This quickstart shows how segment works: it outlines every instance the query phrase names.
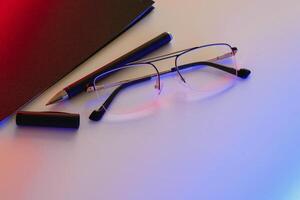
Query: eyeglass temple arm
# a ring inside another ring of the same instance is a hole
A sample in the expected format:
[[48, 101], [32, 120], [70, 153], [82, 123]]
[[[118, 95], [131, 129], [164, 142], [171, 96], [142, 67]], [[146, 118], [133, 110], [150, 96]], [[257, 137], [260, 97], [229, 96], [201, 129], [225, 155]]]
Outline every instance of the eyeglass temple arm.
[[211, 59], [209, 60], [205, 60], [208, 62], [214, 62], [224, 59], [229, 58], [233, 56], [237, 53], [237, 49], [235, 50], [233, 50], [233, 51], [222, 55]]
[[90, 114], [89, 119], [93, 121], [100, 121], [106, 112], [107, 108], [108, 109], [112, 102], [115, 98], [122, 90], [127, 88], [128, 87], [133, 85], [136, 84], [150, 80], [151, 80], [152, 76], [147, 76], [149, 77], [145, 77], [128, 82], [122, 84], [114, 90], [111, 94], [102, 105], [99, 109], [95, 110]]
[[[146, 78], [150, 78], [155, 76], [157, 74], [150, 74], [152, 75], [147, 75], [145, 76], [132, 79], [125, 80], [113, 83], [108, 84], [104, 84], [100, 85], [92, 86], [87, 87], [86, 92], [92, 92], [98, 90], [102, 90], [114, 87], [123, 85], [124, 84], [132, 84], [139, 83], [142, 79]], [[155, 87], [159, 87], [159, 83], [157, 83]]]
[[220, 56], [211, 59], [206, 61], [190, 63], [188, 64], [172, 68], [172, 71], [177, 70], [185, 69], [199, 65], [206, 65], [229, 73], [237, 76], [243, 79], [246, 79], [251, 73], [251, 71], [247, 69], [244, 68], [237, 70], [233, 68], [215, 63], [217, 61], [231, 57], [235, 55], [238, 51], [239, 50], [235, 47], [231, 47], [232, 51]]
[[216, 68], [217, 69], [224, 71], [237, 76], [243, 79], [245, 79], [250, 75], [251, 71], [247, 69], [244, 68], [237, 70], [236, 69], [215, 63], [206, 61], [202, 61], [200, 62], [196, 62], [187, 64], [172, 68], [171, 70], [173, 71], [177, 69], [179, 70], [186, 69], [199, 65], [204, 65]]

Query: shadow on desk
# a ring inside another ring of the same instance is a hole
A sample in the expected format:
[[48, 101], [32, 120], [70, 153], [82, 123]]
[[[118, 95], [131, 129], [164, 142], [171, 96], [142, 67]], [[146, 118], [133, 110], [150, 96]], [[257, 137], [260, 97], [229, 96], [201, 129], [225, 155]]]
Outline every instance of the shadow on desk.
[[14, 135], [15, 133], [15, 137], [25, 139], [34, 139], [47, 140], [64, 141], [66, 142], [74, 140], [78, 134], [78, 130], [71, 129], [55, 128], [34, 127], [16, 127], [15, 130]]

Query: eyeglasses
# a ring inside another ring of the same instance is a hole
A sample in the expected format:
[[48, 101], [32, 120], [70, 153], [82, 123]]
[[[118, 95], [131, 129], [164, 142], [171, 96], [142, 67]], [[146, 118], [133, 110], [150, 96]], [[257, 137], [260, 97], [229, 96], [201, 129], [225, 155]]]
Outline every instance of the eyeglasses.
[[[169, 74], [176, 74], [183, 86], [194, 94], [206, 94], [223, 90], [234, 84], [238, 78], [245, 79], [250, 75], [251, 71], [244, 68], [238, 69], [236, 62], [235, 56], [238, 50], [237, 48], [225, 43], [215, 43], [191, 48], [152, 58], [142, 60], [122, 66], [104, 73], [95, 78], [91, 86], [86, 89], [89, 92], [95, 91], [98, 100], [102, 100], [102, 104], [100, 108], [92, 112], [90, 119], [94, 121], [99, 121], [108, 110], [111, 116], [123, 116], [138, 115], [142, 113], [147, 113], [152, 110], [158, 97], [161, 93], [163, 88], [161, 79]], [[159, 71], [155, 63], [167, 60], [174, 57], [174, 67], [168, 70], [163, 71]]]

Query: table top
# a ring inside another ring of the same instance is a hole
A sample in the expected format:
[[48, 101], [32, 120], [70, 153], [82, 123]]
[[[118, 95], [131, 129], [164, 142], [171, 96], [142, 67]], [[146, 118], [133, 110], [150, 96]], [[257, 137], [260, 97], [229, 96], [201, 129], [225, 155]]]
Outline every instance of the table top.
[[[184, 1], [174, 0], [172, 1], [157, 1], [153, 12], [39, 97], [24, 107], [23, 110], [57, 110], [69, 112], [77, 112], [81, 114], [81, 125], [78, 131], [41, 128], [20, 128], [15, 125], [15, 117], [10, 118], [0, 124], [0, 199], [14, 200], [57, 199], [108, 199], [112, 200], [123, 199], [231, 199], [269, 199], [292, 200], [300, 198], [300, 160], [297, 155], [300, 151], [300, 124], [299, 87], [300, 73], [299, 62], [300, 42], [299, 38], [300, 28], [298, 24], [300, 3], [296, 0], [280, 1], [240, 1], [190, 0]], [[251, 77], [244, 81], [239, 81], [236, 86], [218, 95], [197, 101], [181, 103], [175, 101], [163, 106], [149, 116], [133, 120], [117, 121], [104, 120], [98, 123], [91, 123], [88, 118], [90, 111], [86, 104], [89, 95], [81, 95], [69, 101], [47, 108], [44, 105], [51, 96], [66, 85], [88, 73], [133, 49], [164, 31], [172, 32], [174, 38], [171, 44], [153, 54], [157, 55], [204, 44], [219, 42], [227, 42], [239, 48], [238, 59], [240, 64], [252, 70]]]

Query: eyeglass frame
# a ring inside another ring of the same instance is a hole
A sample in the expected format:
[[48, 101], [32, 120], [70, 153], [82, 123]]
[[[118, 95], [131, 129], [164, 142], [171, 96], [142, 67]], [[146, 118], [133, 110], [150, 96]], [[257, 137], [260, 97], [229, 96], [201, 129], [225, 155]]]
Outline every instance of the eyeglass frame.
[[[126, 88], [135, 84], [143, 82], [151, 79], [157, 76], [157, 81], [155, 87], [156, 89], [161, 90], [160, 76], [165, 74], [177, 72], [181, 80], [185, 83], [186, 82], [180, 71], [181, 70], [189, 68], [200, 65], [204, 65], [218, 69], [236, 76], [242, 79], [246, 79], [252, 72], [248, 69], [244, 68], [238, 69], [215, 63], [213, 62], [215, 61], [227, 58], [235, 55], [238, 51], [237, 47], [233, 47], [226, 43], [214, 43], [210, 44], [194, 47], [170, 53], [155, 57], [144, 59], [137, 61], [132, 62], [121, 66], [113, 70], [104, 73], [96, 77], [93, 82], [93, 85], [87, 88], [87, 92], [95, 91], [99, 89], [104, 89], [112, 87], [118, 86], [110, 95], [102, 105], [99, 109], [93, 111], [89, 118], [93, 121], [99, 121], [103, 117], [113, 100], [118, 94], [122, 90]], [[96, 89], [95, 85], [98, 78], [112, 72], [117, 71], [128, 68], [136, 65], [151, 65], [155, 69], [156, 73], [133, 79], [121, 81], [116, 83], [99, 86]], [[229, 47], [231, 50], [231, 52], [206, 61], [195, 62], [178, 66], [178, 58], [183, 55], [188, 53], [194, 50], [214, 46], [222, 46], [220, 45]], [[153, 63], [168, 59], [175, 58], [175, 67], [173, 67], [169, 70], [161, 72], [158, 69]]]

